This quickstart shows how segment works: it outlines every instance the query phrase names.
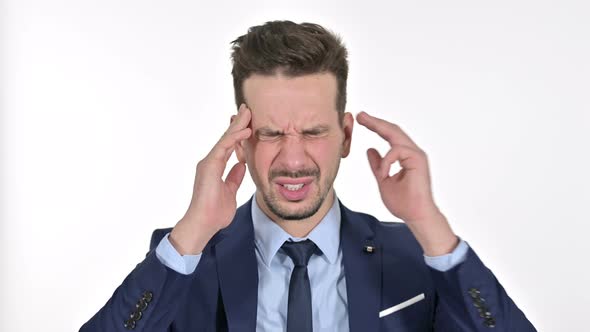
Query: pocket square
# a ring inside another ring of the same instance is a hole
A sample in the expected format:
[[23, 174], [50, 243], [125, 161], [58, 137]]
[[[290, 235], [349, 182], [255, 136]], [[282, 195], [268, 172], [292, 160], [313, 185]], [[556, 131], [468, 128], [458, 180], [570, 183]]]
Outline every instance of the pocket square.
[[386, 309], [379, 312], [379, 318], [381, 318], [396, 312], [400, 310], [416, 303], [424, 299], [425, 297], [424, 293], [422, 293], [410, 299], [405, 301]]

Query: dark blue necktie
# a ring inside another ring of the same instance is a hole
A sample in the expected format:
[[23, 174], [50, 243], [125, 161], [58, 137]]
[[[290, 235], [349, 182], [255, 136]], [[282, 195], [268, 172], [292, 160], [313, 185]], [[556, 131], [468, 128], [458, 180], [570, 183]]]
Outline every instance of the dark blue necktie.
[[287, 332], [313, 332], [312, 321], [312, 314], [311, 291], [307, 265], [312, 254], [320, 249], [310, 240], [306, 240], [301, 242], [286, 242], [282, 245], [282, 249], [292, 260], [295, 265], [290, 280], [288, 298]]

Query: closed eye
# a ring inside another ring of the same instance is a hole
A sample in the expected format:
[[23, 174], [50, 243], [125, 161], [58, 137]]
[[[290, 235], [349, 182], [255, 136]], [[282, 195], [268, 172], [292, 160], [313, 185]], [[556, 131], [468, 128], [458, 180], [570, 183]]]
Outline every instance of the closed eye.
[[280, 137], [284, 135], [283, 132], [266, 129], [260, 129], [256, 131], [256, 136], [259, 140], [264, 141], [268, 141], [273, 140]]
[[[286, 134], [281, 131], [263, 127], [255, 131], [255, 135], [258, 140], [263, 141], [273, 141], [284, 136]], [[306, 138], [318, 138], [326, 136], [329, 132], [329, 126], [317, 126], [312, 128], [301, 131], [301, 134]]]
[[311, 129], [305, 130], [302, 131], [302, 134], [307, 137], [315, 138], [318, 137], [322, 137], [328, 134], [329, 130], [329, 128], [322, 126], [318, 127], [316, 127]]

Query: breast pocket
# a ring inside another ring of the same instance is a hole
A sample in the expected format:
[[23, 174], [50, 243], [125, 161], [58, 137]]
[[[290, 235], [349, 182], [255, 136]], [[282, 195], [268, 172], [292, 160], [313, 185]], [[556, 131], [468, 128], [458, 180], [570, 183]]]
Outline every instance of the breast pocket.
[[384, 308], [380, 311], [379, 315], [381, 323], [382, 331], [418, 332], [425, 331], [431, 331], [432, 327], [432, 319], [429, 308], [428, 302], [424, 293], [421, 293], [397, 304]]

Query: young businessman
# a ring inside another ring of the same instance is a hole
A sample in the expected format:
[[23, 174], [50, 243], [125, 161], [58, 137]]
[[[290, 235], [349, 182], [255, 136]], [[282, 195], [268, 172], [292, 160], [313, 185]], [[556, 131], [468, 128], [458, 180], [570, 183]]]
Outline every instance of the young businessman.
[[[388, 210], [406, 223], [381, 223], [372, 216], [347, 209], [336, 196], [333, 186], [341, 159], [349, 155], [355, 118], [345, 111], [348, 66], [346, 49], [335, 35], [316, 24], [277, 21], [254, 27], [233, 42], [232, 56], [235, 96], [238, 113], [232, 116], [229, 127], [209, 153], [197, 165], [193, 196], [187, 212], [174, 228], [154, 231], [148, 256], [132, 271], [101, 310], [82, 327], [81, 331], [358, 331], [536, 331], [471, 248], [456, 236], [432, 197], [427, 155], [396, 125], [362, 112], [355, 117], [357, 122], [380, 136], [390, 144], [390, 149], [383, 157], [374, 149], [368, 149], [367, 157], [384, 203]], [[236, 195], [247, 167], [257, 189], [249, 201], [237, 208]], [[227, 161], [235, 150], [239, 161], [222, 180]], [[396, 175], [389, 176], [390, 165], [398, 161], [402, 168]]]

